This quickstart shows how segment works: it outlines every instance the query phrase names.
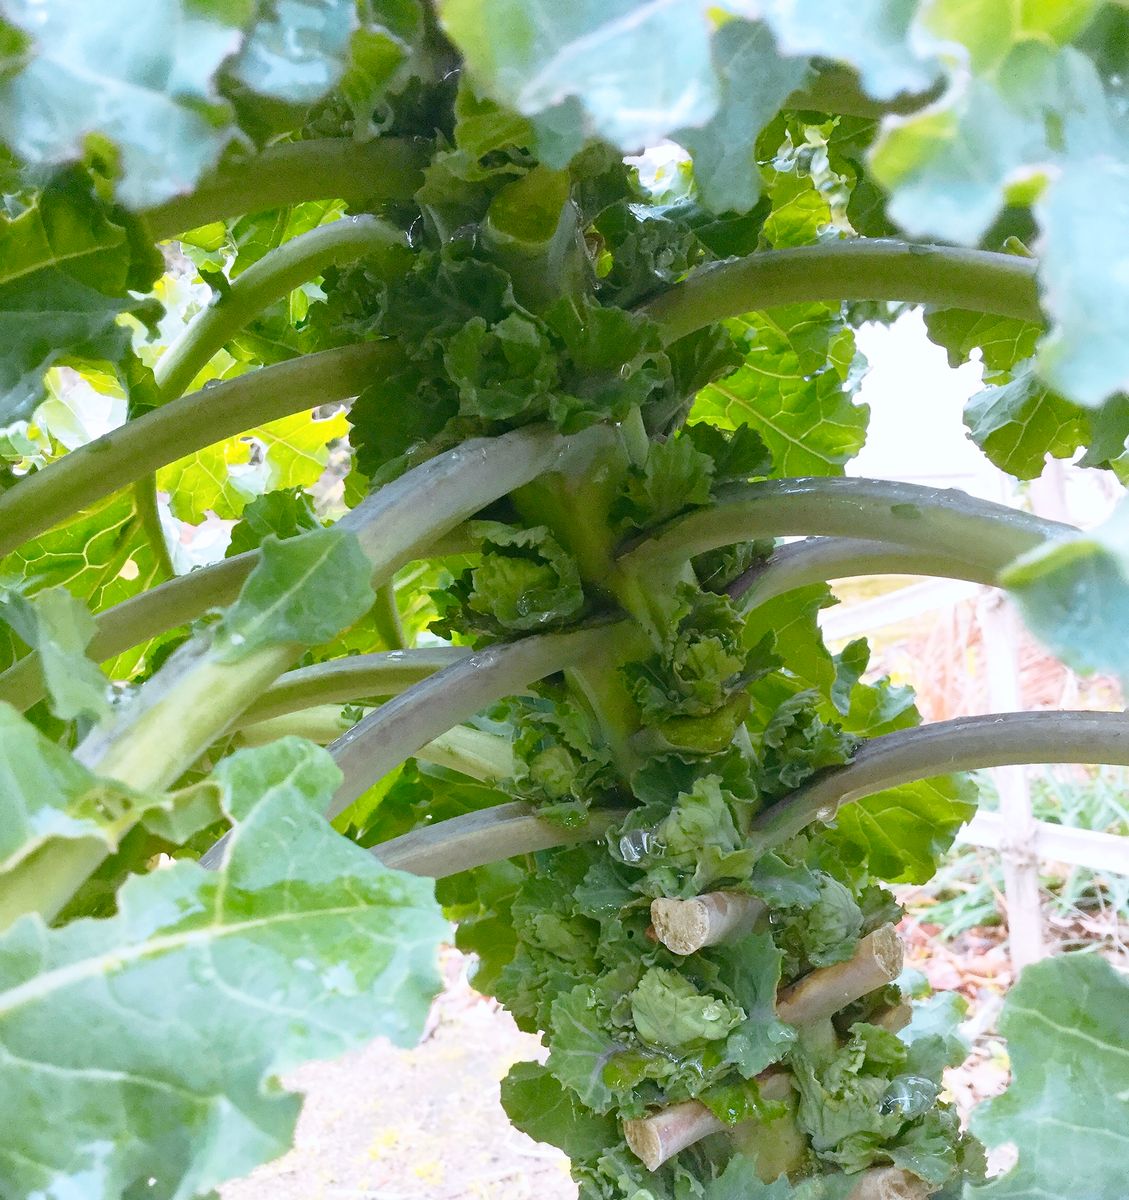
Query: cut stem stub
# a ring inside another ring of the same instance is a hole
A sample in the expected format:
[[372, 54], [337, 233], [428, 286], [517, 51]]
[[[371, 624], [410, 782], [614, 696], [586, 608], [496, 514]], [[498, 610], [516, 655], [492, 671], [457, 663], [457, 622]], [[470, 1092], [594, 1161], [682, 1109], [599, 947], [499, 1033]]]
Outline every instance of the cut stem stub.
[[896, 979], [902, 970], [904, 953], [902, 944], [893, 925], [887, 924], [864, 936], [850, 959], [812, 972], [785, 989], [778, 996], [776, 1010], [780, 1020], [792, 1025], [804, 1025], [830, 1017], [847, 1005]]
[[[668, 1107], [649, 1117], [623, 1121], [623, 1133], [628, 1146], [650, 1171], [654, 1171], [676, 1154], [711, 1134], [731, 1127], [717, 1117], [701, 1101], [691, 1100]], [[792, 1087], [791, 1076], [784, 1072], [771, 1071], [757, 1079], [761, 1097], [766, 1100], [783, 1100], [790, 1094]]]
[[750, 932], [758, 919], [765, 911], [764, 903], [754, 897], [739, 893], [719, 891], [704, 894], [688, 900], [659, 898], [652, 901], [650, 910], [651, 920], [658, 940], [674, 953], [686, 955]]

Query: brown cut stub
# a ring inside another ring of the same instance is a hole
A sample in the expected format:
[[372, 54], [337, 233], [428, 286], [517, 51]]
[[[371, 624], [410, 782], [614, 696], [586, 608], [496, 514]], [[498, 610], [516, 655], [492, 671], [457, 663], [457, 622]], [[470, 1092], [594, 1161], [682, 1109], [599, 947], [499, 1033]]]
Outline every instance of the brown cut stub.
[[727, 1126], [699, 1101], [691, 1100], [670, 1107], [648, 1118], [623, 1121], [624, 1137], [629, 1147], [650, 1171], [654, 1171], [675, 1154], [705, 1137]]
[[[623, 1121], [623, 1133], [628, 1146], [650, 1171], [654, 1171], [677, 1153], [713, 1133], [733, 1128], [717, 1118], [701, 1101], [689, 1100], [666, 1108], [646, 1118]], [[756, 1077], [761, 1096], [764, 1100], [782, 1100], [792, 1092], [792, 1080], [790, 1074], [773, 1068]]]
[[912, 1004], [907, 1001], [900, 1002], [883, 1009], [868, 1019], [869, 1023], [880, 1027], [892, 1033], [897, 1033], [908, 1026], [912, 1020], [913, 1012]]
[[719, 891], [703, 894], [690, 900], [659, 898], [651, 902], [651, 918], [658, 940], [674, 953], [687, 955], [705, 947], [748, 933], [765, 910], [765, 904], [754, 897], [739, 893]]
[[939, 1189], [907, 1171], [891, 1166], [870, 1169], [861, 1173], [855, 1187], [849, 1194], [847, 1200], [925, 1200]]
[[894, 980], [901, 973], [904, 955], [903, 946], [893, 925], [887, 924], [863, 937], [850, 960], [815, 970], [779, 993], [776, 1008], [778, 1017], [788, 1024], [803, 1025], [829, 1017], [847, 1005]]

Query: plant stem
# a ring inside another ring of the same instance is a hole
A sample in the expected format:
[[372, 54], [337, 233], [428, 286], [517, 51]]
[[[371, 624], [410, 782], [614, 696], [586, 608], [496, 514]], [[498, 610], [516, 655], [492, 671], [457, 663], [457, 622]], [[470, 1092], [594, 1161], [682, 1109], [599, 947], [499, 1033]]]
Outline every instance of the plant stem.
[[220, 172], [192, 191], [142, 213], [154, 240], [162, 240], [215, 221], [317, 199], [336, 198], [353, 201], [397, 199], [410, 199], [423, 181], [423, 169], [430, 157], [430, 147], [423, 141], [399, 138], [383, 138], [360, 144], [346, 138], [327, 138], [277, 145], [244, 162]]
[[514, 771], [514, 759], [511, 740], [507, 737], [489, 733], [460, 724], [453, 727], [426, 744], [416, 752], [416, 757], [437, 766], [442, 766], [488, 784], [495, 785], [512, 778]]
[[[96, 615], [97, 631], [88, 648], [88, 655], [96, 661], [104, 661], [169, 630], [193, 620], [210, 609], [224, 606], [234, 600], [244, 580], [260, 559], [256, 549], [192, 571], [120, 603]], [[0, 699], [24, 712], [46, 695], [38, 654], [31, 653], [0, 674]], [[457, 528], [436, 539], [423, 556], [437, 558], [471, 552], [473, 546], [464, 529]], [[348, 700], [363, 692], [340, 697]]]
[[[144, 533], [156, 557], [159, 576], [162, 581], [173, 578], [176, 574], [161, 517], [155, 475], [150, 475], [138, 482], [134, 494], [135, 502]], [[76, 504], [75, 509], [82, 507]]]
[[[94, 730], [75, 753], [90, 768], [143, 790], [167, 786], [273, 682], [302, 651], [301, 645], [269, 646], [234, 663], [214, 661], [209, 652], [210, 633], [206, 632], [176, 653], [108, 727]], [[568, 448], [585, 441], [584, 433], [568, 440], [547, 427], [528, 427], [491, 439], [475, 439], [425, 462], [379, 490], [338, 522], [338, 529], [353, 531], [372, 567], [373, 587], [384, 585], [398, 568], [424, 551], [435, 538], [558, 461]]]
[[580, 659], [608, 651], [618, 625], [602, 625], [559, 634], [542, 635], [484, 649], [439, 672], [366, 716], [330, 749], [345, 777], [331, 804], [328, 816], [335, 817], [376, 781], [432, 739], [497, 700], [512, 694]]
[[688, 899], [658, 898], [653, 900], [650, 907], [651, 920], [657, 940], [676, 954], [689, 955], [701, 949], [750, 932], [757, 921], [766, 911], [766, 903], [755, 897], [742, 893], [715, 891]]
[[847, 1005], [894, 981], [903, 969], [904, 948], [893, 925], [886, 924], [861, 939], [850, 959], [813, 971], [782, 991], [777, 998], [776, 1011], [780, 1020], [798, 1027], [831, 1017]]
[[[209, 629], [175, 652], [170, 659], [105, 726], [95, 728], [79, 746], [74, 756], [93, 771], [143, 791], [160, 790], [172, 784], [305, 649], [297, 644], [268, 645], [233, 663], [213, 654]], [[373, 587], [378, 587], [435, 538], [556, 463], [574, 447], [584, 450], [585, 433], [568, 440], [546, 427], [528, 427], [491, 439], [476, 439], [416, 467], [371, 496], [339, 522], [339, 527], [352, 529], [371, 564]], [[79, 842], [71, 858], [58, 866], [59, 886], [47, 902], [34, 897], [34, 909], [50, 920], [105, 856], [104, 850]], [[446, 722], [423, 742], [459, 722], [458, 718]]]
[[[829, 773], [765, 812], [753, 822], [755, 835], [766, 850], [793, 836], [816, 819], [830, 819], [839, 805], [900, 784], [958, 771], [1027, 763], [1105, 763], [1129, 766], [1129, 718], [1125, 714], [1076, 711], [999, 714], [963, 718], [881, 736], [865, 744], [852, 763]], [[427, 873], [439, 878], [465, 867], [446, 868], [442, 856], [449, 853], [452, 864], [464, 862], [463, 835], [474, 848], [465, 852], [478, 866], [542, 848], [540, 825], [525, 806], [512, 805], [490, 810], [498, 818], [487, 827], [458, 816], [374, 848], [382, 859], [385, 847], [397, 846], [396, 866], [412, 872], [417, 846]], [[627, 815], [623, 809], [608, 813], [609, 825]], [[581, 834], [574, 841], [603, 835], [604, 828]]]
[[390, 581], [377, 590], [372, 614], [378, 635], [390, 650], [405, 650], [408, 645], [404, 635], [397, 604], [394, 582]]
[[370, 342], [306, 355], [206, 387], [172, 401], [129, 422], [22, 479], [17, 485], [0, 495], [0, 557], [92, 503], [186, 455], [257, 426], [319, 405], [354, 397], [370, 379], [398, 357], [391, 342]]
[[[649, 1171], [654, 1171], [676, 1154], [713, 1133], [734, 1129], [718, 1118], [701, 1101], [691, 1100], [672, 1105], [646, 1118], [623, 1121], [623, 1131], [627, 1144]], [[757, 1076], [756, 1081], [762, 1100], [786, 1100], [792, 1093], [792, 1080], [789, 1074], [778, 1069], [770, 1069]]]
[[766, 850], [794, 836], [815, 821], [831, 821], [840, 806], [888, 788], [949, 773], [1018, 764], [1083, 763], [1129, 765], [1129, 718], [1124, 713], [1068, 711], [1001, 713], [960, 718], [887, 734], [865, 742], [851, 763], [824, 774], [757, 816], [752, 823], [752, 837]]
[[362, 699], [393, 696], [424, 680], [436, 672], [463, 660], [471, 654], [470, 649], [459, 647], [434, 647], [349, 656], [291, 671], [282, 676], [241, 715], [237, 726], [274, 719], [301, 710], [314, 703], [345, 703]]
[[625, 814], [621, 811], [594, 810], [584, 825], [568, 827], [544, 821], [525, 803], [514, 802], [470, 813], [409, 832], [372, 848], [371, 853], [388, 867], [431, 878], [443, 878], [493, 862], [579, 841], [596, 839]]
[[238, 744], [245, 746], [262, 746], [288, 736], [302, 737], [321, 745], [328, 745], [348, 730], [354, 722], [340, 704], [325, 704], [312, 706], [279, 716], [251, 722], [242, 717], [235, 723]]
[[731, 582], [725, 590], [744, 612], [790, 591], [820, 582], [859, 576], [899, 574], [961, 579], [988, 585], [994, 584], [996, 571], [982, 564], [953, 556], [938, 554], [929, 544], [914, 546], [851, 538], [814, 537], [777, 547], [767, 559], [755, 565]]
[[1049, 539], [1077, 532], [1067, 526], [954, 491], [880, 480], [816, 477], [766, 481], [723, 488], [713, 506], [676, 519], [642, 541], [628, 547], [619, 559], [624, 566], [648, 566], [667, 560], [687, 559], [711, 549], [761, 537], [800, 535], [840, 536], [928, 547], [939, 558], [953, 558], [995, 573], [1017, 556]]
[[928, 246], [883, 239], [856, 239], [753, 254], [745, 258], [707, 265], [643, 306], [641, 311], [664, 327], [666, 340], [673, 341], [716, 321], [750, 312], [798, 302], [849, 300], [895, 300], [1009, 316], [1041, 324], [1044, 320], [1038, 302], [1035, 260], [1014, 255], [942, 246]]
[[[496, 784], [513, 776], [514, 763], [511, 743], [508, 738], [458, 724], [421, 747], [415, 754], [416, 758], [458, 772], [483, 783]], [[261, 746], [287, 736], [300, 736], [326, 746], [343, 735], [355, 722], [343, 713], [341, 705], [320, 705], [274, 718], [239, 726], [239, 742], [248, 746]]]
[[167, 400], [180, 395], [215, 354], [240, 329], [267, 306], [323, 272], [326, 268], [406, 245], [406, 235], [388, 223], [371, 216], [348, 217], [314, 229], [279, 246], [243, 272], [224, 293], [200, 313], [160, 359], [154, 373], [160, 391]]

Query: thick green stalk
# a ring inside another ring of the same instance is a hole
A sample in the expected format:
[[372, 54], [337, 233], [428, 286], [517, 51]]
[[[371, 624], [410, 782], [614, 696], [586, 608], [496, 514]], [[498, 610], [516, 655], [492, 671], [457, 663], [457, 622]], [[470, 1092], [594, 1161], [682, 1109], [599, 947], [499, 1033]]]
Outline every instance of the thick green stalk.
[[854, 577], [903, 574], [965, 580], [988, 585], [994, 584], [996, 572], [993, 568], [953, 555], [940, 554], [929, 545], [905, 545], [854, 538], [813, 537], [777, 547], [768, 558], [752, 567], [729, 584], [725, 589], [743, 611], [748, 611], [792, 590], [827, 581]]
[[[213, 659], [207, 631], [181, 650], [150, 680], [110, 726], [94, 731], [75, 753], [92, 769], [143, 790], [167, 786], [271, 684], [304, 649], [299, 646], [270, 647], [248, 655], [234, 664]], [[490, 439], [474, 439], [419, 466], [379, 490], [341, 520], [336, 528], [354, 532], [371, 565], [373, 587], [383, 586], [400, 566], [418, 556], [440, 535], [558, 461], [571, 445], [584, 442], [585, 434], [570, 440], [545, 427], [530, 427]]]
[[[816, 820], [830, 820], [839, 806], [893, 786], [952, 772], [1028, 763], [1111, 763], [1129, 766], [1129, 720], [1124, 713], [1079, 712], [991, 713], [884, 735], [865, 744], [852, 763], [829, 773], [763, 813], [754, 823], [754, 834], [767, 850], [794, 835]], [[526, 805], [516, 803], [454, 818], [417, 830], [374, 847], [372, 853], [391, 867], [438, 878], [551, 846], [599, 837], [626, 813], [622, 809], [594, 812], [588, 825], [578, 830], [562, 830], [537, 819]]]
[[423, 171], [432, 150], [425, 141], [387, 137], [364, 143], [342, 139], [319, 139], [278, 145], [214, 175], [191, 192], [142, 213], [154, 240], [162, 240], [219, 220], [328, 197], [352, 201], [410, 199], [423, 181]]
[[[499, 699], [519, 693], [531, 683], [583, 659], [607, 653], [620, 623], [612, 623], [561, 633], [536, 636], [474, 652], [424, 680], [367, 715], [329, 748], [344, 776], [326, 814], [331, 818], [341, 813], [379, 779], [430, 742]], [[202, 864], [211, 868], [221, 863], [226, 834], [201, 857]]]
[[1067, 711], [1002, 713], [964, 717], [880, 736], [864, 743], [851, 763], [826, 773], [760, 814], [752, 823], [752, 837], [767, 850], [794, 836], [815, 821], [831, 821], [840, 806], [898, 785], [955, 772], [1022, 764], [1078, 763], [1129, 765], [1129, 717], [1120, 712]]
[[329, 745], [344, 733], [356, 722], [344, 707], [337, 703], [311, 706], [298, 711], [260, 721], [248, 722], [243, 715], [234, 725], [237, 745], [259, 747], [289, 736], [301, 737], [321, 745]]
[[260, 425], [323, 404], [351, 398], [398, 356], [389, 342], [370, 342], [306, 355], [209, 386], [172, 401], [121, 426], [21, 480], [18, 485], [0, 495], [0, 557], [96, 501], [186, 455]]
[[953, 558], [993, 574], [1020, 554], [1047, 540], [1076, 532], [1067, 526], [954, 491], [880, 480], [817, 477], [766, 481], [723, 488], [713, 506], [676, 519], [648, 537], [627, 547], [619, 559], [624, 566], [641, 568], [688, 559], [709, 550], [756, 538], [817, 535], [854, 538], [918, 546], [941, 559]]
[[344, 776], [328, 812], [331, 817], [341, 812], [371, 785], [428, 742], [500, 698], [517, 693], [535, 681], [574, 663], [609, 652], [618, 625], [601, 625], [558, 634], [540, 635], [478, 651], [408, 690], [366, 716], [330, 749]]
[[435, 647], [349, 656], [291, 671], [282, 676], [240, 716], [238, 725], [269, 720], [300, 711], [313, 704], [346, 703], [363, 699], [395, 696], [434, 674], [463, 660], [472, 653], [467, 647]]
[[[512, 745], [509, 738], [461, 725], [457, 725], [418, 749], [414, 757], [461, 773], [480, 782], [495, 784], [512, 777], [514, 768]], [[287, 736], [303, 737], [325, 746], [340, 738], [355, 722], [340, 705], [320, 705], [278, 717], [241, 726], [238, 737], [240, 743], [249, 746], [264, 745]]]
[[243, 272], [220, 297], [203, 310], [158, 361], [154, 374], [162, 396], [169, 400], [181, 394], [213, 356], [245, 325], [270, 304], [317, 276], [330, 266], [350, 262], [370, 254], [387, 253], [406, 245], [406, 235], [388, 223], [368, 215], [344, 218], [312, 230], [279, 246]]
[[456, 771], [484, 783], [495, 785], [512, 778], [515, 764], [511, 740], [507, 737], [489, 733], [460, 724], [451, 728], [419, 749], [415, 755], [424, 761]]
[[[89, 657], [101, 663], [168, 630], [192, 621], [210, 609], [222, 607], [234, 600], [244, 580], [260, 559], [257, 549], [198, 569], [120, 603], [96, 615], [97, 631], [88, 649]], [[33, 653], [24, 657], [0, 675], [0, 699], [24, 712], [46, 695], [38, 654]], [[458, 528], [436, 539], [424, 556], [438, 558], [472, 552], [474, 547], [465, 530]]]
[[[232, 663], [212, 649], [210, 629], [183, 646], [106, 726], [95, 729], [76, 750], [76, 758], [90, 769], [144, 791], [164, 789], [177, 779], [305, 649], [297, 644], [268, 645]], [[416, 467], [366, 500], [338, 524], [353, 531], [371, 564], [373, 587], [386, 583], [397, 569], [437, 538], [490, 503], [558, 463], [574, 447], [584, 450], [586, 435], [568, 439], [545, 427], [530, 427], [490, 439], [476, 439]], [[50, 897], [31, 896], [36, 910], [50, 920], [105, 856], [101, 849], [78, 843], [70, 860], [59, 864]], [[424, 742], [458, 722], [458, 718], [447, 722]]]
[[599, 810], [591, 812], [585, 825], [567, 827], [542, 820], [525, 803], [515, 802], [467, 814], [415, 830], [373, 847], [371, 853], [388, 867], [423, 876], [441, 878], [520, 855], [600, 837], [612, 824], [626, 816], [624, 811]]
[[[376, 217], [366, 215], [344, 218], [301, 235], [275, 248], [246, 270], [193, 321], [159, 359], [153, 374], [161, 397], [168, 402], [180, 396], [213, 356], [243, 327], [270, 304], [286, 296], [291, 290], [320, 275], [326, 268], [380, 253], [389, 258], [398, 249], [407, 250], [406, 234]], [[145, 479], [134, 486], [147, 533], [167, 574], [171, 571], [171, 562], [157, 511], [155, 481]]]
[[372, 612], [373, 621], [377, 632], [384, 644], [391, 650], [402, 650], [407, 648], [408, 644], [404, 634], [397, 603], [394, 583], [391, 581], [377, 590], [375, 603]]
[[[176, 573], [162, 522], [155, 474], [140, 479], [134, 491], [135, 503], [142, 529], [156, 557], [158, 582], [162, 582], [174, 577]], [[70, 511], [77, 511], [77, 507]]]
[[745, 258], [707, 265], [645, 305], [640, 310], [663, 326], [667, 340], [673, 341], [714, 322], [756, 310], [800, 302], [847, 300], [891, 300], [991, 313], [1041, 323], [1035, 260], [1018, 256], [959, 248], [932, 246], [877, 239], [857, 239], [753, 254]]

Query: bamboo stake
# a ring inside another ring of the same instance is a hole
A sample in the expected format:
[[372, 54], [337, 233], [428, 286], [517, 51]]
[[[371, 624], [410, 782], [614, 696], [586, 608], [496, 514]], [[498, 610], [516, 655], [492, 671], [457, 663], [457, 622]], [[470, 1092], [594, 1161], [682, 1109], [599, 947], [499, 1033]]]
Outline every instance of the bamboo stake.
[[893, 925], [887, 924], [872, 932], [862, 939], [851, 959], [812, 972], [781, 992], [777, 1000], [776, 1010], [780, 1020], [793, 1025], [802, 1025], [830, 1017], [846, 1005], [891, 982], [900, 974], [903, 963], [903, 947]]
[[714, 945], [750, 932], [766, 907], [762, 901], [744, 894], [720, 891], [704, 894], [689, 900], [662, 898], [651, 901], [650, 914], [657, 939], [675, 954], [688, 955], [704, 947]]

